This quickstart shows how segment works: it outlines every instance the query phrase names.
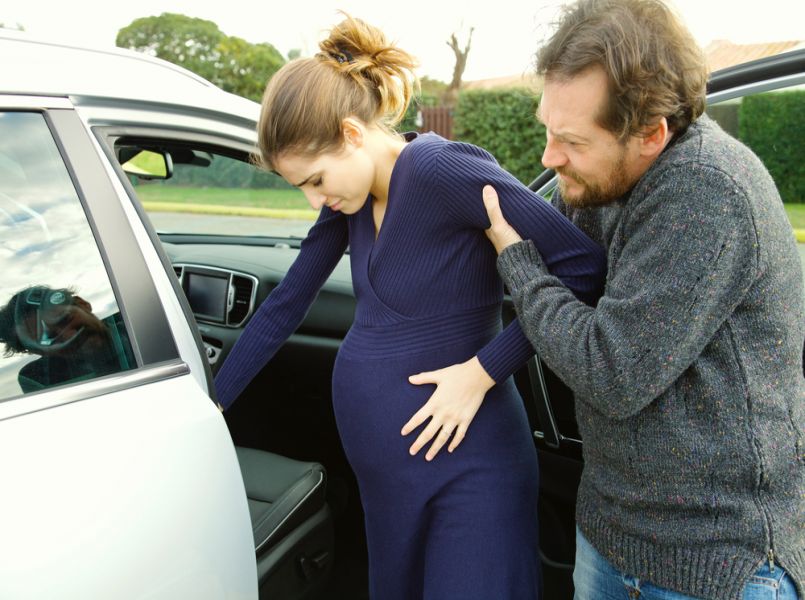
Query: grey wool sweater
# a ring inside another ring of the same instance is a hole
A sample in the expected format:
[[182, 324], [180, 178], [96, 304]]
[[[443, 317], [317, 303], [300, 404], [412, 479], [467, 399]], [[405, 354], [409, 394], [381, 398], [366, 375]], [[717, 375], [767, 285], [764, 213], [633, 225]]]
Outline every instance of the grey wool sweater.
[[739, 599], [741, 589], [760, 564], [771, 559], [790, 573], [802, 595], [805, 581], [805, 383], [802, 364], [805, 333], [802, 272], [793, 235], [775, 185], [759, 158], [704, 115], [666, 149], [627, 196], [604, 208], [572, 209], [555, 196], [553, 203], [608, 251], [606, 291], [595, 308], [583, 304], [548, 272], [530, 241], [509, 246], [499, 257], [498, 268], [511, 293], [522, 327], [540, 356], [573, 390], [585, 461], [575, 514], [582, 533], [611, 564], [628, 574], [694, 597], [720, 600]]

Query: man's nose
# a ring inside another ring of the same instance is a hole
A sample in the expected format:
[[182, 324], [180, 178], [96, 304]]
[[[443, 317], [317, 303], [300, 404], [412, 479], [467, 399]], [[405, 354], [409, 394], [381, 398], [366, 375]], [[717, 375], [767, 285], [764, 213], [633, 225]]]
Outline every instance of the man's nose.
[[558, 144], [549, 137], [546, 143], [545, 149], [544, 149], [541, 162], [545, 168], [555, 168], [564, 166], [568, 162], [566, 154], [558, 148]]

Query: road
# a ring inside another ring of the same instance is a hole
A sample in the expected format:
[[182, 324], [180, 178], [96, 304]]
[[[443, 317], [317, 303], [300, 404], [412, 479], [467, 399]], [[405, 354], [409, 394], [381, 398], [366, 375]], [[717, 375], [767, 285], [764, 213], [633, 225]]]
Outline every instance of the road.
[[[153, 212], [148, 214], [157, 230], [163, 232], [179, 231], [186, 233], [214, 233], [238, 235], [262, 235], [270, 237], [287, 237], [292, 236], [305, 237], [313, 222], [305, 220], [275, 219], [255, 217], [229, 216], [182, 213]], [[798, 248], [805, 278], [805, 244], [798, 244]]]
[[149, 216], [155, 228], [160, 232], [205, 233], [240, 235], [261, 235], [271, 237], [304, 237], [315, 221], [309, 220], [278, 219], [255, 217], [210, 215], [190, 213], [149, 212]]

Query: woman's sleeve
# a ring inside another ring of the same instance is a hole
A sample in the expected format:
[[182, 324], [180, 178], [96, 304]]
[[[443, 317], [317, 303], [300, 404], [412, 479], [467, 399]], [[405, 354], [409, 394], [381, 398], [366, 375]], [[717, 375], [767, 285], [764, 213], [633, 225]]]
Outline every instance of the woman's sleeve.
[[[579, 299], [590, 305], [594, 305], [603, 292], [606, 273], [606, 256], [603, 248], [594, 242], [544, 199], [536, 194], [499, 166], [493, 157], [483, 149], [467, 144], [453, 143], [445, 145], [439, 154], [437, 175], [440, 197], [453, 218], [466, 226], [483, 230], [491, 226], [482, 199], [482, 190], [485, 185], [492, 185], [498, 193], [501, 209], [506, 219], [524, 239], [532, 240], [549, 272], [557, 277]], [[496, 381], [501, 381], [515, 372], [533, 355], [534, 351], [521, 329], [518, 321], [514, 321], [476, 355], [488, 374]]]
[[324, 283], [343, 255], [348, 243], [348, 228], [345, 215], [323, 208], [319, 218], [303, 241], [298, 256], [280, 283], [269, 295], [251, 318], [215, 378], [215, 387], [219, 404], [226, 410], [301, 323]]

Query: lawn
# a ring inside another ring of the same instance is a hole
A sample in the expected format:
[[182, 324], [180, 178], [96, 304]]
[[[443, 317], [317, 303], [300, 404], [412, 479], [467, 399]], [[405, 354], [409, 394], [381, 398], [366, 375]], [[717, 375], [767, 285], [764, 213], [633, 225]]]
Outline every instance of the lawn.
[[[135, 187], [139, 200], [146, 202], [158, 202], [188, 204], [198, 204], [222, 206], [235, 206], [280, 209], [310, 209], [303, 193], [297, 189], [259, 189], [182, 187], [153, 184], [142, 184]], [[793, 229], [805, 229], [805, 204], [784, 204]]]
[[259, 189], [182, 187], [153, 184], [142, 184], [135, 187], [138, 198], [144, 202], [158, 202], [188, 204], [198, 204], [222, 206], [237, 206], [259, 208], [288, 209], [309, 209], [310, 207], [303, 193], [296, 189]]
[[805, 229], [805, 204], [801, 203], [795, 204], [786, 204], [784, 205], [790, 221], [794, 229]]

